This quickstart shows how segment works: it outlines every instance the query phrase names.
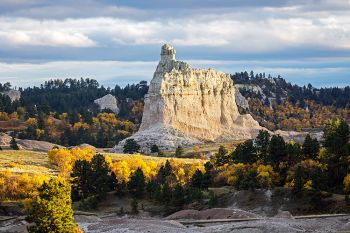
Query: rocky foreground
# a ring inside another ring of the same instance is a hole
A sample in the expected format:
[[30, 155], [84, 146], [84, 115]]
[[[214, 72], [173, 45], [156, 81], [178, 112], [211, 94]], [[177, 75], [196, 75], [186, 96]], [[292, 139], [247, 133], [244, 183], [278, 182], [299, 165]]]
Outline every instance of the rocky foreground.
[[178, 232], [187, 233], [193, 233], [197, 232], [210, 233], [218, 232], [261, 233], [266, 232], [275, 233], [313, 232], [350, 232], [349, 216], [345, 217], [318, 218], [312, 219], [300, 219], [278, 218], [267, 218], [262, 220], [226, 223], [215, 223], [209, 224], [191, 225], [185, 226], [176, 221], [172, 220], [142, 219], [116, 218], [105, 219], [98, 222], [90, 223], [80, 223], [79, 225], [83, 228], [85, 232], [106, 232], [111, 233], [128, 232], [166, 232], [173, 233]]
[[[84, 231], [95, 233], [101, 232], [114, 233], [152, 232], [156, 233], [163, 232], [176, 233], [174, 232], [189, 233], [235, 232], [260, 233], [266, 232], [271, 233], [281, 233], [286, 232], [290, 233], [299, 232], [350, 232], [350, 222], [349, 215], [329, 215], [305, 217], [294, 217], [287, 212], [281, 212], [274, 217], [262, 217], [250, 212], [237, 209], [216, 208], [203, 211], [191, 210], [186, 210], [180, 211], [165, 218], [135, 217], [126, 215], [122, 217], [110, 215], [99, 216], [99, 215], [81, 212], [75, 215], [75, 220]], [[0, 232], [12, 233], [25, 232], [28, 224], [23, 217], [0, 217]]]

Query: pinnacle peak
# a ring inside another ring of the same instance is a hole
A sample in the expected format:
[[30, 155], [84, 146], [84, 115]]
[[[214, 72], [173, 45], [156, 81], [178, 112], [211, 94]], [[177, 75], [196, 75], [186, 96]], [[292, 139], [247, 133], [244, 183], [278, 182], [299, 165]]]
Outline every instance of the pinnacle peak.
[[176, 52], [175, 48], [170, 44], [167, 43], [165, 44], [161, 47], [161, 61], [164, 61], [175, 60], [175, 56]]

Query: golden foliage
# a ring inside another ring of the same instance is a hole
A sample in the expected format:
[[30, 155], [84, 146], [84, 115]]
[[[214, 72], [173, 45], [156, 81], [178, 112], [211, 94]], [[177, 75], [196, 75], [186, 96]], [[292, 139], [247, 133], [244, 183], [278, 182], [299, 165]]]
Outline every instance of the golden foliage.
[[8, 121], [9, 119], [8, 114], [5, 112], [0, 112], [0, 121]]
[[272, 106], [267, 106], [262, 103], [259, 99], [255, 98], [251, 98], [249, 101], [250, 108], [257, 117], [261, 117], [266, 121], [264, 124], [265, 127], [271, 130], [279, 129], [286, 130], [293, 130], [300, 131], [304, 129], [313, 127], [320, 128], [325, 124], [327, 120], [336, 118], [340, 117], [346, 119], [350, 116], [350, 108], [337, 108], [330, 106], [323, 106], [318, 104], [314, 101], [310, 100], [305, 100], [305, 108], [302, 108], [286, 100], [279, 104], [273, 103]]
[[60, 148], [55, 148], [48, 151], [48, 154], [49, 162], [55, 165], [57, 165], [61, 176], [66, 177], [71, 171], [74, 165], [75, 161], [80, 160], [86, 160], [90, 161], [95, 153], [94, 149], [92, 148], [86, 148], [82, 149], [79, 147], [75, 147], [70, 149]]
[[344, 179], [343, 182], [344, 187], [344, 191], [345, 193], [349, 193], [350, 191], [350, 174], [347, 174]]
[[[160, 166], [165, 164], [165, 161], [159, 160], [158, 161], [149, 159], [145, 159], [139, 154], [134, 154], [136, 155], [129, 156], [112, 163], [111, 167], [112, 171], [116, 174], [118, 181], [128, 181], [131, 174], [139, 168], [143, 171], [146, 180], [149, 180], [155, 177], [157, 173]], [[197, 169], [204, 171], [204, 161], [197, 160], [196, 162], [190, 164], [179, 159], [170, 159], [169, 161], [173, 171], [179, 183], [183, 184], [187, 183]]]
[[258, 165], [257, 170], [258, 176], [258, 180], [261, 186], [267, 188], [272, 187], [274, 183], [278, 180], [278, 175], [277, 173], [273, 171], [273, 167], [270, 165], [266, 165], [260, 164], [262, 165]]
[[49, 178], [48, 176], [40, 174], [33, 174], [23, 173], [19, 174], [13, 173], [10, 171], [6, 170], [0, 172], [0, 200], [15, 200], [27, 198], [31, 198], [37, 195], [37, 189], [43, 182], [48, 180]]

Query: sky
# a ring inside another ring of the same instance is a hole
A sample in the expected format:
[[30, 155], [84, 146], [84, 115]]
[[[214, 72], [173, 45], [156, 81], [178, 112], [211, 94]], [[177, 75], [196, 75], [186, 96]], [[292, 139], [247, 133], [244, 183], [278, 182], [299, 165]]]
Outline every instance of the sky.
[[27, 87], [40, 84], [49, 79], [56, 78], [92, 78], [107, 86], [124, 85], [145, 80], [150, 81], [159, 59], [160, 47], [165, 43], [170, 43], [177, 49], [177, 59], [188, 62], [192, 67], [215, 68], [231, 74], [243, 71], [263, 72], [281, 76], [294, 84], [305, 85], [309, 83], [317, 87], [350, 85], [350, 0], [210, 0], [59, 0], [0, 0], [0, 83], [10, 82], [15, 86]]

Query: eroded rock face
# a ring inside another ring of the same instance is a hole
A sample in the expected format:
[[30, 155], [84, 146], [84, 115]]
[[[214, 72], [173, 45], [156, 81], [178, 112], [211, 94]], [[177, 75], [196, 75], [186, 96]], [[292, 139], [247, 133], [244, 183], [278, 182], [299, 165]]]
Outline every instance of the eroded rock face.
[[20, 99], [21, 95], [21, 92], [17, 90], [9, 90], [7, 91], [1, 92], [0, 94], [2, 94], [8, 96], [11, 100], [12, 102]]
[[[215, 142], [253, 138], [261, 128], [257, 122], [249, 115], [240, 115], [235, 100], [236, 90], [229, 74], [211, 69], [195, 69], [190, 67], [187, 63], [180, 61], [176, 61], [175, 56], [176, 51], [171, 45], [167, 44], [162, 47], [161, 54], [161, 59], [157, 67], [150, 85], [148, 93], [145, 97], [145, 103], [142, 121], [139, 131], [131, 137], [141, 144], [142, 147], [150, 147], [153, 143], [161, 147], [159, 148], [172, 148], [181, 144], [186, 146], [200, 143], [206, 141], [217, 141]], [[123, 140], [119, 146], [123, 145]]]
[[106, 109], [108, 109], [112, 111], [117, 114], [119, 113], [119, 109], [117, 105], [117, 100], [113, 95], [109, 94], [107, 94], [101, 98], [94, 100], [94, 104], [95, 103], [99, 106], [101, 110]]
[[236, 97], [235, 95], [236, 100], [236, 104], [240, 107], [246, 110], [249, 110], [249, 104], [247, 100], [241, 93], [237, 87], [236, 89]]

